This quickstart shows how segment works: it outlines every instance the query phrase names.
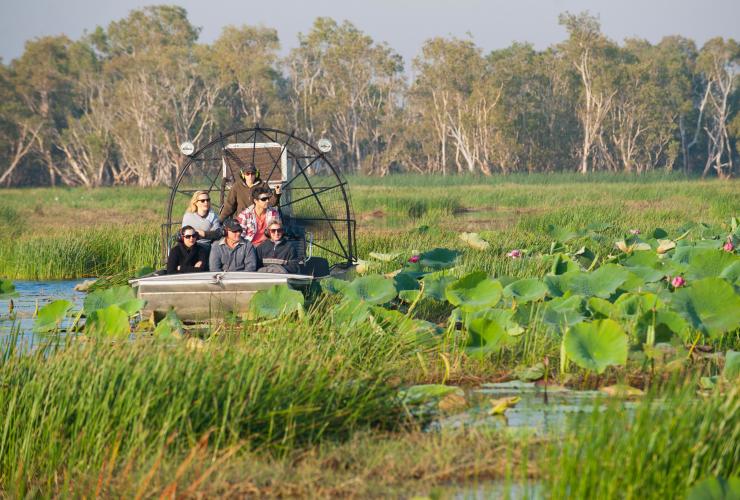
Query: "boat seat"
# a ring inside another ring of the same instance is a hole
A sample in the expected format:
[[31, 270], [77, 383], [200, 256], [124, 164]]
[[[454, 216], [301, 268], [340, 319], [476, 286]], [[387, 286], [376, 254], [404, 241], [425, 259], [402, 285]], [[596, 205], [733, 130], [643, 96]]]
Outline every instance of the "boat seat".
[[329, 275], [330, 269], [327, 259], [313, 256], [311, 249], [311, 239], [310, 234], [307, 241], [307, 234], [304, 227], [292, 225], [286, 228], [286, 237], [291, 244], [295, 247], [299, 262], [300, 269], [300, 273], [317, 277], [325, 276]]

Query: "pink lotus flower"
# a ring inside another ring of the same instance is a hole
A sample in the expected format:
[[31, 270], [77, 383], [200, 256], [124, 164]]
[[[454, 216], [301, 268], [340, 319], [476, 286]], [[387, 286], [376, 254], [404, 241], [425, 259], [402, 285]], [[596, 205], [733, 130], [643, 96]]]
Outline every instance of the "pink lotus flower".
[[733, 252], [734, 248], [733, 242], [729, 240], [723, 245], [723, 250], [727, 252]]
[[521, 250], [515, 249], [514, 249], [509, 252], [505, 255], [513, 259], [521, 258], [522, 257], [522, 253]]
[[418, 262], [420, 258], [419, 255], [412, 255], [408, 260], [409, 263], [416, 263]]
[[680, 276], [675, 276], [671, 281], [671, 285], [675, 288], [679, 288], [685, 285], [686, 282], [684, 278]]
[[640, 234], [640, 230], [638, 229], [631, 229], [630, 228], [629, 233], [633, 235], [638, 235]]

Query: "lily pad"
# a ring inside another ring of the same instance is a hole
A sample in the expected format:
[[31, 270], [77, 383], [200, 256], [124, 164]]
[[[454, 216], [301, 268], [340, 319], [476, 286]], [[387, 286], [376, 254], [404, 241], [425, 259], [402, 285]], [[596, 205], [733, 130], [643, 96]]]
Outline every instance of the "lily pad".
[[394, 285], [397, 291], [400, 292], [406, 290], [418, 290], [420, 286], [417, 278], [412, 275], [407, 273], [402, 272], [397, 274], [393, 277]]
[[708, 335], [713, 338], [719, 338], [726, 332], [733, 331], [740, 328], [740, 297], [728, 282], [720, 278], [707, 278], [694, 282], [689, 286], [679, 289], [673, 294], [671, 307], [688, 321], [691, 327]]
[[330, 277], [320, 279], [320, 284], [321, 288], [325, 293], [332, 294], [336, 294], [341, 292], [349, 283], [348, 281], [342, 280], [336, 278]]
[[724, 270], [740, 260], [740, 256], [717, 249], [703, 249], [699, 248], [691, 252], [688, 259], [688, 268], [686, 274], [686, 278], [690, 280], [698, 280], [703, 278], [720, 276]]
[[88, 316], [96, 310], [105, 308], [111, 305], [116, 305], [130, 316], [137, 314], [145, 304], [145, 301], [136, 298], [132, 288], [124, 285], [105, 289], [97, 290], [87, 295], [83, 304], [83, 311]]
[[397, 294], [394, 282], [379, 275], [369, 275], [371, 276], [360, 277], [355, 279], [341, 291], [349, 299], [363, 301], [372, 304], [381, 304], [386, 303], [394, 299]]
[[399, 392], [399, 396], [404, 405], [415, 405], [427, 403], [427, 402], [440, 399], [451, 394], [455, 394], [464, 395], [464, 391], [458, 387], [438, 384], [424, 384], [409, 387]]
[[737, 500], [740, 496], [740, 477], [732, 477], [728, 479], [720, 477], [711, 477], [702, 480], [695, 484], [688, 492], [687, 500]]
[[438, 273], [434, 273], [424, 277], [422, 281], [424, 285], [424, 296], [432, 298], [439, 301], [446, 301], [445, 292], [448, 285], [456, 281], [456, 277], [446, 274]]
[[609, 319], [595, 321], [591, 323], [582, 323], [575, 325], [567, 331], [563, 340], [567, 357], [581, 367], [601, 373], [610, 365], [623, 365], [627, 362], [628, 344], [628, 337], [618, 323]]
[[545, 368], [544, 363], [539, 362], [534, 365], [527, 367], [526, 366], [518, 367], [514, 370], [513, 374], [517, 379], [522, 381], [529, 382], [539, 380], [543, 378], [545, 374]]
[[569, 297], [558, 297], [548, 302], [543, 315], [543, 321], [552, 328], [557, 331], [563, 331], [568, 327], [583, 321], [585, 318], [584, 298], [578, 295], [574, 295]]
[[521, 303], [536, 301], [544, 298], [547, 294], [548, 288], [540, 279], [533, 278], [519, 280], [510, 284], [504, 288], [504, 296], [514, 299]]
[[73, 306], [73, 303], [66, 300], [56, 300], [46, 305], [40, 309], [34, 323], [33, 330], [38, 333], [42, 333], [49, 332], [58, 328]]
[[463, 277], [447, 286], [445, 293], [447, 300], [453, 305], [460, 308], [464, 311], [473, 311], [496, 305], [500, 300], [503, 293], [503, 288], [499, 282], [489, 278], [485, 272], [474, 272]]
[[349, 299], [345, 299], [343, 302], [331, 309], [331, 314], [333, 322], [335, 326], [341, 326], [345, 328], [351, 328], [367, 320], [369, 313], [369, 306], [367, 302]]
[[368, 256], [376, 260], [387, 262], [391, 262], [397, 259], [402, 253], [397, 252], [393, 253], [389, 253], [369, 252]]
[[303, 310], [304, 298], [301, 292], [291, 289], [285, 284], [273, 286], [266, 290], [261, 290], [254, 294], [249, 303], [249, 311], [253, 318], [263, 318], [270, 319], [297, 312], [301, 313]]
[[422, 266], [426, 266], [435, 269], [442, 269], [449, 268], [455, 265], [455, 263], [460, 254], [459, 251], [442, 248], [437, 248], [430, 251], [420, 254], [419, 262]]
[[184, 328], [183, 324], [177, 316], [174, 310], [170, 310], [162, 320], [157, 325], [154, 331], [154, 336], [161, 340], [172, 340], [181, 338], [184, 333]]
[[596, 296], [603, 298], [609, 298], [630, 276], [629, 270], [614, 264], [607, 264], [592, 272], [572, 271], [556, 277], [552, 276], [546, 277], [546, 282], [551, 292], [555, 291], [554, 295], [563, 295], [568, 292], [586, 297]]
[[468, 317], [468, 340], [466, 346], [466, 352], [470, 355], [479, 356], [498, 351], [503, 348], [518, 342], [518, 335], [522, 333], [523, 329], [513, 321], [513, 310], [490, 309], [485, 311], [480, 311]]
[[116, 305], [111, 305], [104, 308], [94, 310], [87, 318], [85, 328], [86, 334], [90, 336], [106, 338], [110, 337], [117, 338], [127, 338], [130, 332], [129, 313]]

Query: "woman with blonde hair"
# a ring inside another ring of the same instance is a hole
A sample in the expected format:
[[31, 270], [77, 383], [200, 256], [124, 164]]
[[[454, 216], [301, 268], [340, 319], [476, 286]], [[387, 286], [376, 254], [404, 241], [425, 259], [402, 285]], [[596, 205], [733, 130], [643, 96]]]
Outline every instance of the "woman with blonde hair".
[[182, 226], [192, 226], [199, 236], [198, 243], [202, 245], [210, 245], [210, 242], [218, 239], [223, 236], [223, 231], [217, 215], [211, 208], [209, 191], [199, 190], [194, 192], [186, 211], [183, 217]]

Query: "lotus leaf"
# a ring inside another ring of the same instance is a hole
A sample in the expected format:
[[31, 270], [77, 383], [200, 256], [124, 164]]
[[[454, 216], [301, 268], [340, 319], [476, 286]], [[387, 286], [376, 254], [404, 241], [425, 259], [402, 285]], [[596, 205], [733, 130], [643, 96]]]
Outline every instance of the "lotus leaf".
[[574, 253], [573, 256], [581, 266], [585, 268], [589, 268], [593, 263], [596, 258], [596, 254], [592, 251], [586, 247], [582, 247]]
[[614, 319], [619, 317], [619, 312], [616, 306], [607, 300], [596, 297], [590, 297], [587, 302], [588, 308], [591, 312], [592, 317], [599, 319], [609, 318]]
[[[665, 277], [666, 273], [659, 269], [640, 266], [635, 266], [633, 267], [627, 267], [628, 270], [639, 278], [642, 284], [656, 282], [661, 280]], [[630, 279], [628, 278], [625, 285], [628, 289], [632, 289], [635, 283], [634, 278], [630, 284]]]
[[518, 302], [525, 303], [539, 300], [545, 297], [548, 291], [548, 287], [541, 280], [534, 278], [522, 279], [512, 283], [504, 288], [504, 296], [516, 299]]
[[12, 281], [0, 278], [0, 298], [6, 298], [11, 297], [17, 295], [14, 285]]
[[555, 254], [551, 267], [550, 274], [555, 275], [560, 275], [572, 271], [576, 271], [580, 270], [580, 266], [575, 262], [573, 261], [571, 257], [561, 253], [557, 253], [559, 254]]
[[687, 500], [737, 500], [740, 496], [740, 477], [731, 477], [729, 480], [721, 477], [710, 477], [697, 482], [688, 492]]
[[360, 300], [347, 299], [332, 309], [332, 318], [335, 325], [350, 328], [365, 321], [369, 315], [369, 307], [368, 303]]
[[627, 362], [628, 342], [627, 336], [619, 324], [609, 319], [595, 321], [591, 323], [582, 323], [575, 325], [567, 331], [563, 340], [567, 356], [580, 367], [602, 373], [609, 365], [623, 365]]
[[720, 250], [710, 249], [696, 249], [689, 254], [688, 261], [689, 266], [686, 273], [686, 278], [690, 280], [698, 280], [704, 278], [720, 276], [724, 270], [740, 260], [740, 256]]
[[478, 233], [473, 233], [463, 232], [459, 234], [459, 238], [469, 246], [474, 249], [479, 250], [486, 250], [490, 248], [490, 243], [482, 238]]
[[406, 290], [419, 290], [419, 283], [417, 279], [412, 275], [402, 272], [397, 274], [393, 277], [395, 289], [399, 292]]
[[732, 284], [736, 285], [740, 284], [740, 260], [734, 262], [728, 266], [721, 272], [720, 277], [726, 280]]
[[669, 234], [668, 233], [667, 231], [661, 228], [655, 228], [652, 233], [652, 237], [659, 240], [659, 239], [663, 239], [667, 238]]
[[584, 298], [578, 295], [574, 295], [569, 297], [558, 297], [548, 302], [543, 315], [543, 321], [552, 328], [558, 331], [562, 331], [566, 329], [570, 326], [580, 322], [585, 319]]
[[447, 286], [445, 293], [447, 300], [453, 305], [460, 308], [464, 311], [473, 311], [488, 307], [492, 307], [500, 301], [503, 291], [501, 284], [497, 281], [490, 279], [485, 272], [475, 272], [464, 276]]
[[519, 380], [523, 381], [528, 382], [539, 380], [543, 378], [545, 374], [545, 367], [543, 362], [539, 362], [534, 365], [529, 367], [517, 367], [514, 371], [513, 375]]
[[145, 301], [136, 298], [132, 288], [124, 285], [105, 289], [97, 290], [87, 295], [84, 301], [83, 310], [85, 314], [89, 316], [96, 310], [105, 308], [111, 305], [116, 305], [123, 310], [130, 316], [137, 314], [145, 304]]
[[714, 338], [719, 338], [723, 333], [740, 329], [740, 297], [728, 282], [720, 278], [706, 278], [695, 282], [684, 288], [680, 288], [673, 294], [671, 308], [685, 318], [694, 329], [702, 332]]
[[419, 263], [423, 266], [426, 266], [435, 269], [444, 269], [452, 267], [461, 253], [457, 251], [444, 248], [436, 248], [430, 251], [425, 252], [420, 255]]
[[184, 333], [184, 325], [177, 316], [174, 310], [170, 310], [162, 320], [157, 325], [154, 331], [154, 336], [161, 340], [169, 340], [181, 338]]
[[656, 342], [668, 342], [673, 338], [673, 334], [676, 334], [684, 340], [688, 340], [689, 324], [677, 313], [673, 311], [665, 309], [659, 309], [655, 312], [649, 311], [640, 316], [635, 326], [635, 332], [638, 338], [642, 342], [647, 341], [648, 333], [649, 328], [654, 327], [654, 336]]
[[249, 303], [249, 311], [254, 318], [264, 318], [269, 319], [278, 317], [295, 312], [302, 313], [303, 309], [304, 299], [303, 295], [298, 291], [290, 289], [287, 285], [283, 284], [273, 286], [266, 290], [261, 290], [254, 294]]
[[517, 336], [524, 330], [513, 321], [513, 310], [491, 309], [472, 314], [468, 319], [468, 340], [466, 346], [466, 353], [475, 356], [480, 356], [497, 351], [507, 346], [515, 344], [518, 340]]
[[648, 311], [653, 311], [663, 306], [657, 295], [650, 293], [627, 293], [620, 296], [614, 303], [620, 316], [623, 317], [636, 317], [641, 315]]
[[590, 273], [576, 271], [572, 271], [561, 275], [559, 281], [561, 290], [588, 297], [595, 296], [603, 298], [609, 298], [630, 276], [629, 272], [624, 268], [614, 264], [607, 264]]
[[455, 277], [447, 274], [435, 273], [426, 276], [423, 278], [424, 290], [424, 296], [432, 298], [439, 301], [446, 301], [445, 292], [448, 285], [456, 281]]
[[110, 305], [106, 307], [94, 310], [88, 315], [85, 327], [85, 330], [88, 336], [122, 338], [128, 337], [130, 330], [129, 316], [127, 312], [116, 305]]
[[661, 266], [661, 259], [657, 254], [651, 251], [639, 251], [633, 253], [621, 262], [625, 267], [633, 268], [631, 267], [640, 267], [657, 268]]
[[386, 262], [390, 262], [395, 260], [402, 254], [398, 252], [392, 253], [387, 253], [369, 252], [368, 256], [376, 260]]
[[560, 243], [566, 243], [571, 240], [579, 236], [578, 232], [571, 231], [564, 228], [557, 227], [553, 225], [548, 225], [546, 232], [551, 238]]
[[412, 386], [399, 392], [399, 396], [403, 404], [408, 405], [417, 405], [426, 403], [430, 401], [439, 399], [451, 394], [455, 394], [464, 395], [464, 391], [458, 387], [435, 384], [425, 384]]
[[73, 306], [73, 303], [66, 300], [56, 300], [46, 305], [40, 309], [34, 323], [33, 329], [35, 332], [42, 333], [51, 331], [57, 329]]
[[341, 292], [350, 282], [331, 277], [321, 278], [320, 281], [321, 289], [326, 293], [332, 294], [336, 294]]
[[422, 291], [418, 290], [401, 290], [398, 295], [399, 299], [407, 303], [411, 303], [415, 302], [419, 297]]
[[739, 377], [740, 377], [740, 351], [728, 350], [725, 355], [725, 364], [723, 372], [723, 375], [725, 379], [732, 381]]
[[428, 321], [411, 318], [395, 310], [389, 310], [379, 306], [374, 306], [372, 309], [373, 314], [384, 326], [389, 327], [400, 337], [404, 338], [417, 345], [432, 345], [436, 344], [438, 335], [441, 334], [441, 329], [436, 325]]
[[378, 275], [367, 276], [356, 278], [345, 287], [342, 292], [347, 298], [366, 302], [370, 304], [381, 304], [386, 303], [394, 299], [397, 294], [393, 281], [389, 280]]

